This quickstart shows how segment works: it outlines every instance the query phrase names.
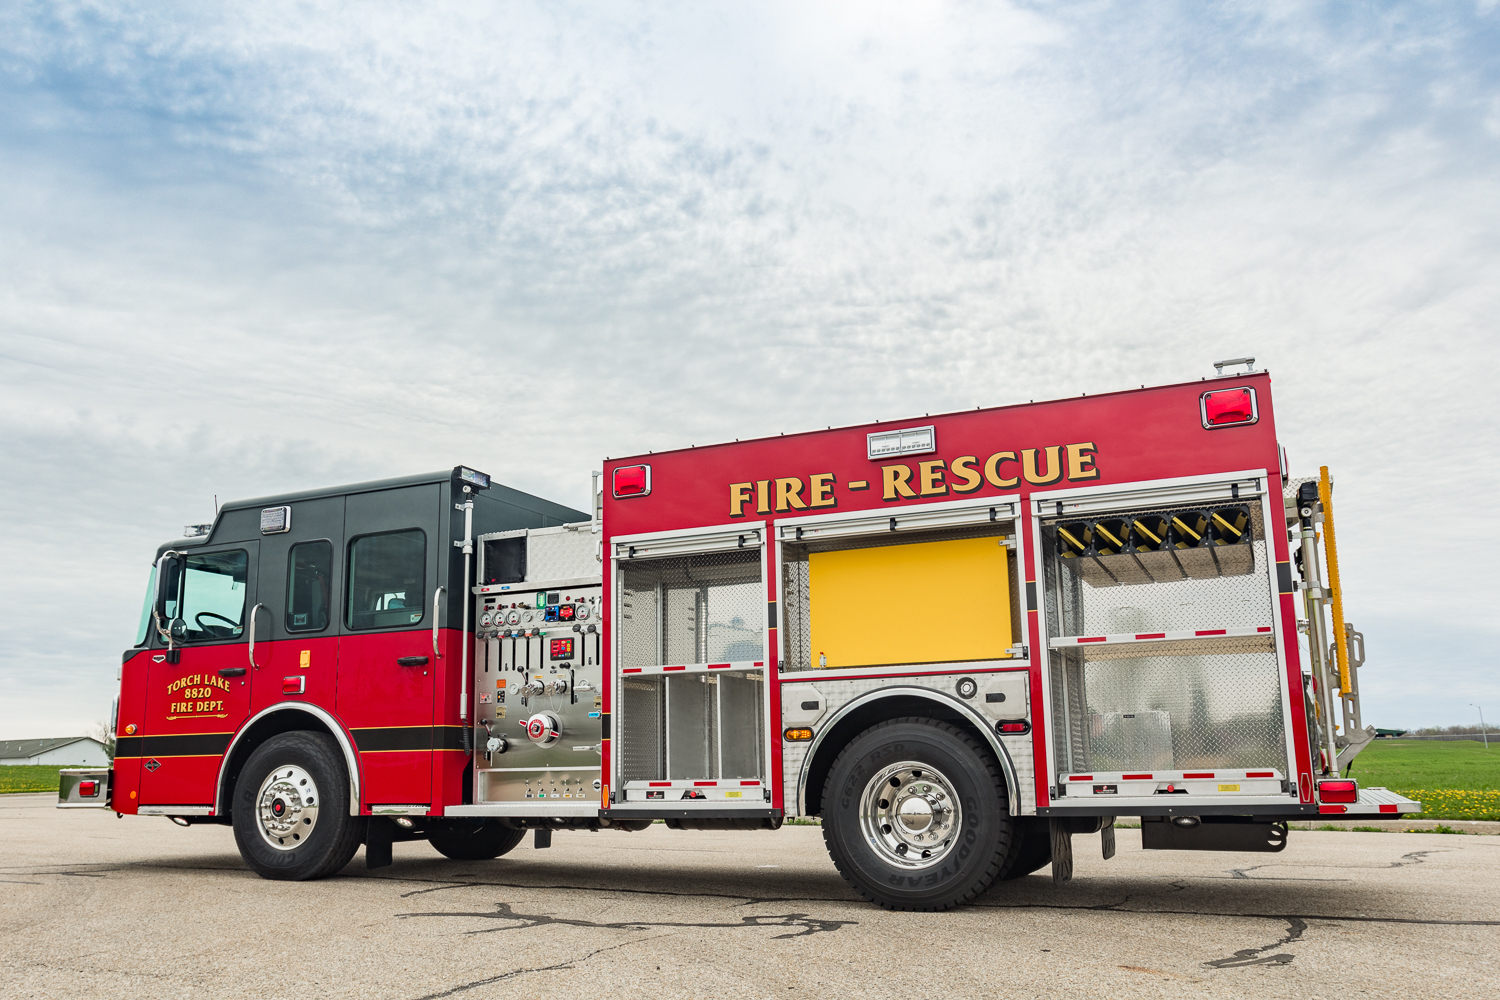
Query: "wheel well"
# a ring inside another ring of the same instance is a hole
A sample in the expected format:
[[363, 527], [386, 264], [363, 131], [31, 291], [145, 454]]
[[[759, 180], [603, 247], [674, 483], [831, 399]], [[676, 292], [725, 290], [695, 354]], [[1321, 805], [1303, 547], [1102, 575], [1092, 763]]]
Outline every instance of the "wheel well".
[[233, 792], [244, 764], [255, 750], [274, 736], [293, 731], [311, 731], [335, 736], [324, 722], [311, 714], [294, 708], [268, 713], [248, 727], [237, 741], [222, 773], [219, 801], [222, 805], [219, 818], [222, 823], [232, 822]]
[[845, 746], [861, 732], [883, 721], [906, 717], [924, 717], [949, 722], [975, 737], [982, 746], [991, 749], [990, 740], [968, 717], [939, 701], [917, 695], [893, 695], [860, 705], [839, 721], [824, 736], [807, 771], [805, 810], [808, 815], [821, 815], [823, 788], [834, 761]]

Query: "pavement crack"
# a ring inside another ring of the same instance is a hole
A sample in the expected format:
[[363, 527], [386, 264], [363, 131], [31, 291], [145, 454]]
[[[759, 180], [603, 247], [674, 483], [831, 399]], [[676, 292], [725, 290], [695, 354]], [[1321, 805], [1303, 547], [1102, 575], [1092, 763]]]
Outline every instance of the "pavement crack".
[[596, 929], [627, 930], [641, 931], [656, 928], [734, 929], [749, 928], [786, 928], [788, 933], [774, 935], [772, 941], [834, 932], [846, 926], [857, 926], [859, 921], [818, 918], [800, 912], [777, 915], [751, 915], [740, 918], [737, 922], [641, 921], [600, 922], [588, 919], [556, 917], [552, 915], [517, 913], [509, 903], [498, 902], [493, 912], [472, 911], [396, 913], [397, 919], [444, 917], [476, 918], [510, 922], [508, 926], [483, 928], [467, 932], [473, 934], [525, 929], [551, 925], [560, 925]]
[[1288, 933], [1280, 939], [1262, 947], [1237, 950], [1232, 957], [1208, 961], [1202, 964], [1214, 968], [1234, 968], [1255, 965], [1286, 965], [1293, 961], [1295, 956], [1288, 953], [1264, 954], [1269, 951], [1300, 940], [1308, 925], [1305, 919], [1295, 917], [1279, 917], [1288, 923]]
[[494, 976], [461, 984], [441, 992], [424, 995], [416, 1000], [436, 1000], [531, 973], [555, 971], [571, 968], [601, 953], [639, 943], [650, 938], [630, 941], [594, 949], [582, 955], [551, 965], [541, 967], [517, 969]]

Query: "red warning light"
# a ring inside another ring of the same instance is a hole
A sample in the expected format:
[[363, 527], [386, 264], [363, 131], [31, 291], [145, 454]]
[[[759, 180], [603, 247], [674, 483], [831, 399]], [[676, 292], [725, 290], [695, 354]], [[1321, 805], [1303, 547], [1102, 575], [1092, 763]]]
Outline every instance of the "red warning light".
[[1252, 424], [1258, 422], [1258, 407], [1255, 390], [1249, 387], [1239, 387], [1205, 392], [1200, 398], [1200, 410], [1203, 428], [1208, 429]]
[[613, 497], [620, 498], [649, 495], [651, 488], [651, 468], [648, 464], [616, 468], [613, 473]]
[[1319, 802], [1324, 804], [1331, 803], [1356, 803], [1358, 799], [1357, 784], [1354, 780], [1325, 780], [1318, 783]]

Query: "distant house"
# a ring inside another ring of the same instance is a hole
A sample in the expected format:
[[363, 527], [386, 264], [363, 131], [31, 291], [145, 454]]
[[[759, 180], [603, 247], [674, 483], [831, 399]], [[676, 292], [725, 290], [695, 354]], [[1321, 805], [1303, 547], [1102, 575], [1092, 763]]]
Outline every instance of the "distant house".
[[0, 741], [0, 765], [96, 766], [108, 766], [109, 760], [104, 744], [90, 737], [65, 737], [61, 738]]

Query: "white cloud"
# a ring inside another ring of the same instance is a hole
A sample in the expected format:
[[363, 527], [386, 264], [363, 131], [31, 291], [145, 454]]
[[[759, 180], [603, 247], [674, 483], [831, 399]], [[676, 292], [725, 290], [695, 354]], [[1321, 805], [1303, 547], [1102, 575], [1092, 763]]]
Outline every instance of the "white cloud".
[[1468, 701], [1500, 694], [1485, 670], [1498, 588], [1432, 513], [1482, 511], [1496, 487], [1493, 317], [1498, 313], [1495, 23], [1456, 10], [1323, 8], [944, 5], [536, 7], [287, 5], [224, 10], [79, 4], [18, 7], [0, 20], [0, 93], [15, 114], [0, 126], [0, 426], [6, 463], [0, 638], [0, 724], [28, 736], [92, 722], [134, 625], [145, 563], [156, 542], [210, 515], [212, 500], [473, 462], [519, 487], [582, 506], [588, 471], [603, 455], [1198, 377], [1215, 358], [1252, 352], [1275, 372], [1281, 432], [1298, 470], [1334, 466], [1351, 612], [1370, 636], [1371, 717], [1395, 723], [1459, 720]]

